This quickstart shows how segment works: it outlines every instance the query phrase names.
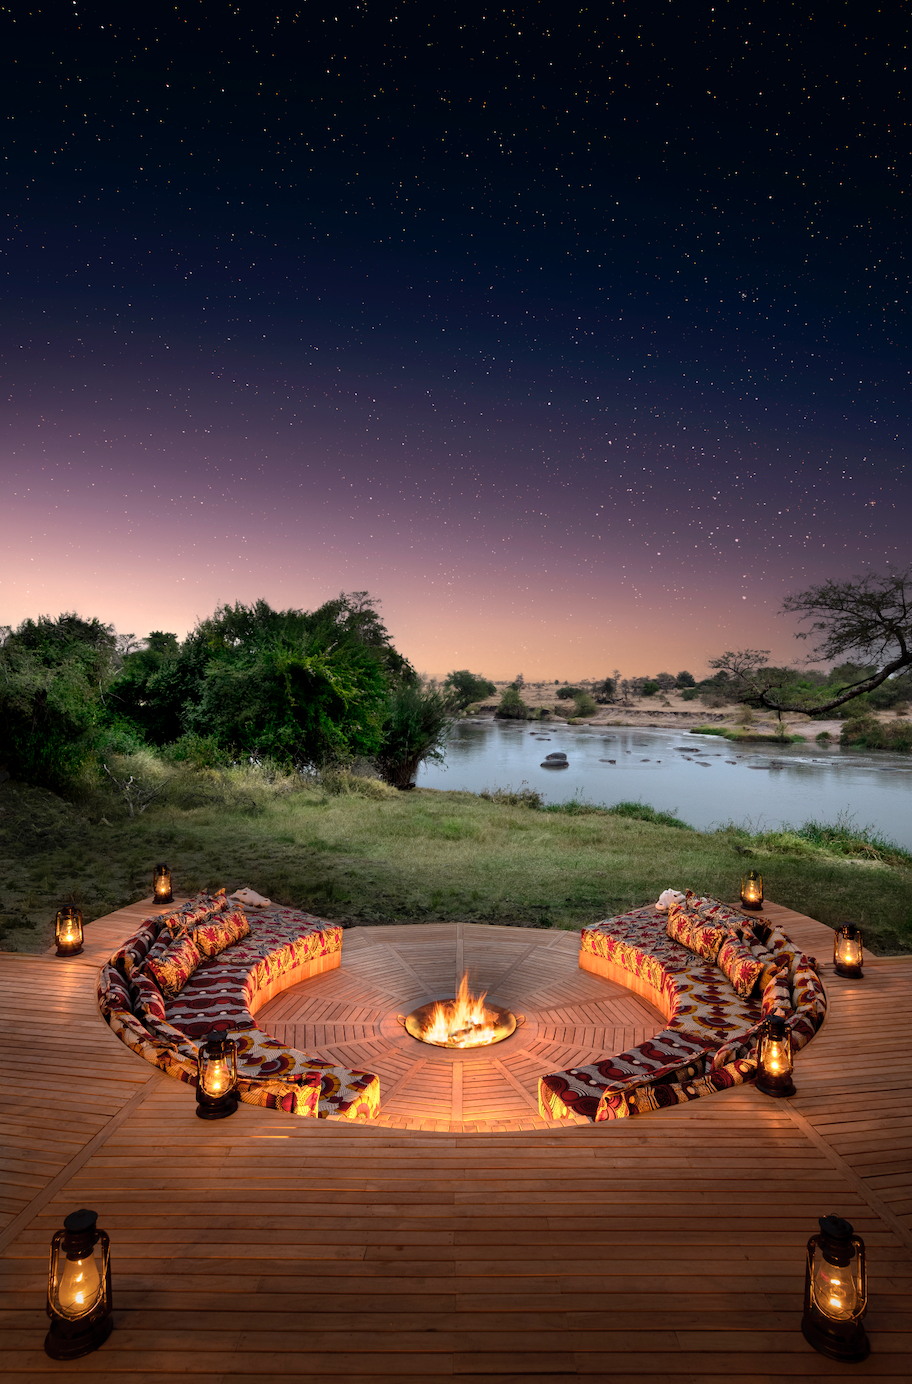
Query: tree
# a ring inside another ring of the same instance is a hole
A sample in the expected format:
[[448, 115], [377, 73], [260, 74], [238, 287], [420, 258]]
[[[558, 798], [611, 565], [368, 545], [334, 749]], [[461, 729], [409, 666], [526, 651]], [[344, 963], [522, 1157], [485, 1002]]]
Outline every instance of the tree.
[[858, 654], [874, 668], [853, 668], [847, 683], [839, 679], [824, 689], [800, 688], [801, 673], [794, 669], [770, 668], [766, 662], [770, 651], [747, 649], [727, 652], [709, 664], [729, 677], [731, 694], [740, 701], [780, 712], [786, 711], [818, 714], [832, 711], [859, 696], [873, 691], [903, 669], [912, 667], [912, 566], [884, 576], [871, 572], [843, 583], [831, 580], [784, 599], [781, 613], [797, 614], [800, 619], [812, 621], [809, 630], [797, 633], [798, 639], [815, 638], [814, 661], [827, 661]]
[[685, 670], [678, 673], [675, 682], [678, 689], [692, 688], [696, 686], [696, 681], [692, 673]]
[[607, 677], [603, 680], [595, 684], [593, 688], [593, 695], [598, 703], [604, 704], [613, 702], [617, 693], [617, 687], [620, 675], [616, 672], [614, 677]]
[[463, 710], [472, 703], [496, 694], [496, 687], [494, 683], [480, 675], [474, 674], [467, 670], [458, 670], [448, 674], [443, 685], [445, 690], [449, 692], [458, 709]]
[[55, 620], [45, 616], [23, 622], [15, 631], [8, 627], [0, 628], [0, 759], [14, 775], [28, 781], [59, 789], [80, 772], [93, 753], [98, 732], [107, 716], [105, 698], [117, 660], [116, 636], [112, 627], [94, 619], [86, 621], [74, 613], [65, 613]]
[[666, 693], [674, 689], [677, 685], [677, 680], [675, 676], [667, 672], [661, 672], [656, 675], [655, 681], [662, 692]]
[[383, 778], [398, 789], [409, 788], [420, 764], [427, 760], [442, 761], [445, 756], [445, 741], [453, 723], [453, 703], [446, 694], [411, 683], [401, 683], [390, 691], [386, 702], [381, 728], [381, 745], [375, 760]]
[[572, 686], [564, 686], [559, 688], [557, 695], [558, 700], [572, 700], [579, 696], [582, 689]]

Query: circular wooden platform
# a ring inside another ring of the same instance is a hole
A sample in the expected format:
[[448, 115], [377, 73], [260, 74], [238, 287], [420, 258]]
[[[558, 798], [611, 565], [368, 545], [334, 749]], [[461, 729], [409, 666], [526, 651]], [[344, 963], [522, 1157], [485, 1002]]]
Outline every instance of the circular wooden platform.
[[[485, 1132], [557, 1127], [538, 1114], [537, 1084], [539, 1076], [622, 1051], [664, 1028], [664, 1016], [633, 992], [578, 969], [579, 934], [470, 924], [430, 924], [418, 926], [355, 928], [345, 932], [341, 968], [313, 978], [279, 994], [258, 1011], [257, 1021], [265, 1032], [313, 1056], [380, 1075], [382, 1104], [378, 1125], [447, 1132]], [[495, 1046], [472, 1053], [430, 1047], [407, 1035], [396, 1019], [427, 1000], [451, 997], [464, 970], [468, 970], [472, 990], [486, 990], [491, 1000], [526, 1017], [514, 1035]]]

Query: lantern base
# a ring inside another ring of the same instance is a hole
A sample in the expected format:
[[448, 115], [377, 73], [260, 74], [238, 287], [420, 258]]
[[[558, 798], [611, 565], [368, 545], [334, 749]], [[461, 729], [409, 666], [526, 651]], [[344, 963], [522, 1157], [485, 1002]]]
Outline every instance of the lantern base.
[[174, 903], [174, 897], [172, 892], [168, 892], [168, 895], [155, 895], [153, 901], [155, 906], [169, 904]]
[[51, 1358], [59, 1360], [72, 1360], [90, 1353], [99, 1348], [110, 1336], [113, 1326], [112, 1317], [109, 1313], [83, 1330], [75, 1330], [75, 1324], [53, 1320], [44, 1342], [45, 1353]]
[[863, 970], [861, 965], [855, 965], [844, 963], [834, 962], [834, 973], [844, 978], [859, 979], [863, 977]]
[[857, 1322], [848, 1327], [824, 1326], [809, 1312], [802, 1317], [802, 1331], [805, 1338], [815, 1350], [831, 1359], [847, 1363], [856, 1363], [864, 1360], [870, 1355], [870, 1342], [861, 1322]]
[[790, 1077], [784, 1081], [780, 1078], [772, 1078], [769, 1084], [764, 1082], [762, 1076], [758, 1076], [755, 1082], [755, 1088], [767, 1096], [776, 1097], [790, 1097], [797, 1093], [797, 1089]]
[[214, 1098], [199, 1095], [196, 1111], [197, 1117], [209, 1120], [214, 1120], [226, 1117], [234, 1113], [238, 1106], [238, 1097], [233, 1091], [223, 1096]]
[[62, 948], [58, 945], [55, 955], [58, 957], [72, 957], [81, 954], [85, 948], [80, 944], [75, 947]]
[[746, 910], [757, 911], [762, 911], [763, 907], [763, 901], [749, 901], [742, 898], [741, 901], [741, 907]]

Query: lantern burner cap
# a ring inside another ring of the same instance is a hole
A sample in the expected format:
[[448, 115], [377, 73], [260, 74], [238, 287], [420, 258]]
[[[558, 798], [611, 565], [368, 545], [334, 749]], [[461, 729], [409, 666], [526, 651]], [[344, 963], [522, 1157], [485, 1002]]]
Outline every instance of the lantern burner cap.
[[854, 1235], [853, 1226], [848, 1221], [837, 1215], [832, 1214], [818, 1218], [822, 1232], [829, 1237], [838, 1240], [850, 1240]]
[[71, 1234], [83, 1234], [94, 1229], [97, 1223], [98, 1215], [96, 1211], [83, 1208], [70, 1213], [64, 1220], [64, 1229]]

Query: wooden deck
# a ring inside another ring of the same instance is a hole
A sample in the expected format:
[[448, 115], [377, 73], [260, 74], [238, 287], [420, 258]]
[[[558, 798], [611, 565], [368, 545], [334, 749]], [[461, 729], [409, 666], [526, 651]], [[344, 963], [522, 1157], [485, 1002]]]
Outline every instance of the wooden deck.
[[[349, 930], [340, 971], [314, 979], [322, 997], [302, 986], [275, 998], [260, 1013], [265, 1026], [287, 1026], [348, 1060], [372, 1047], [384, 1080], [384, 1123], [369, 1127], [302, 1120], [248, 1106], [214, 1125], [195, 1119], [193, 1091], [162, 1076], [120, 1044], [96, 1013], [93, 988], [97, 966], [148, 910], [138, 906], [89, 925], [87, 951], [78, 959], [1, 954], [0, 1347], [5, 1380], [68, 1372], [83, 1379], [151, 1384], [192, 1374], [199, 1384], [244, 1384], [273, 1379], [415, 1381], [466, 1375], [484, 1384], [526, 1379], [571, 1380], [584, 1375], [648, 1384], [912, 1377], [912, 1065], [905, 1030], [912, 992], [912, 959], [870, 959], [861, 982], [840, 981], [824, 966], [830, 1005], [827, 1023], [796, 1061], [797, 1096], [778, 1102], [744, 1087], [649, 1117], [600, 1125], [542, 1126], [527, 1097], [555, 1052], [586, 1053], [602, 1034], [639, 1032], [649, 1007], [573, 970], [575, 939], [544, 931], [446, 926]], [[423, 987], [449, 986], [462, 963], [530, 1018], [528, 1028], [498, 1047], [502, 1084], [447, 1053], [426, 1098], [413, 1070], [424, 1050], [384, 1031], [387, 1000], [402, 1008]], [[48, 1241], [66, 1213], [81, 1204], [94, 1207], [111, 1235], [116, 1329], [102, 1350], [77, 1363], [54, 1363], [42, 1351]], [[832, 1210], [850, 1218], [868, 1244], [872, 1355], [863, 1365], [839, 1366], [812, 1352], [800, 1334], [804, 1244], [819, 1215]], [[833, 934], [812, 920], [770, 908], [797, 941], [828, 959]]]

